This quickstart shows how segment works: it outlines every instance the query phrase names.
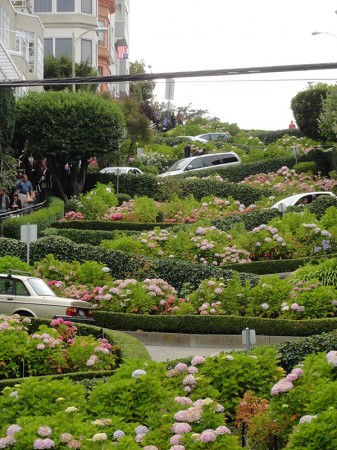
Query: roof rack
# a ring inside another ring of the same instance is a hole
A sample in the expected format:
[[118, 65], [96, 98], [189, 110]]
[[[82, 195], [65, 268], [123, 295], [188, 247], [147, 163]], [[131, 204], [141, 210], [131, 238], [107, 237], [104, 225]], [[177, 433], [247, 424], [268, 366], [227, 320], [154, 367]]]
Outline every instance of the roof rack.
[[11, 277], [13, 273], [17, 274], [19, 274], [30, 275], [28, 276], [33, 275], [29, 272], [20, 270], [13, 269], [9, 269], [8, 272], [8, 277]]

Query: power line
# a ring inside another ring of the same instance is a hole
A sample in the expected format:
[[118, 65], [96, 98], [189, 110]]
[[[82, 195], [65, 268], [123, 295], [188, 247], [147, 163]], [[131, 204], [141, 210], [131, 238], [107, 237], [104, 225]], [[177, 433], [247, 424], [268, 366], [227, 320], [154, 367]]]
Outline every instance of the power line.
[[100, 76], [90, 77], [62, 78], [56, 78], [37, 80], [8, 80], [0, 82], [0, 86], [14, 87], [27, 86], [65, 85], [72, 84], [90, 84], [113, 83], [125, 82], [148, 81], [152, 81], [160, 79], [173, 79], [184, 78], [207, 77], [223, 76], [244, 75], [253, 75], [267, 73], [292, 72], [299, 71], [328, 70], [337, 69], [337, 63], [322, 63], [318, 64], [308, 64], [294, 65], [276, 66], [256, 67], [212, 70], [191, 71], [177, 72], [170, 72], [133, 75]]

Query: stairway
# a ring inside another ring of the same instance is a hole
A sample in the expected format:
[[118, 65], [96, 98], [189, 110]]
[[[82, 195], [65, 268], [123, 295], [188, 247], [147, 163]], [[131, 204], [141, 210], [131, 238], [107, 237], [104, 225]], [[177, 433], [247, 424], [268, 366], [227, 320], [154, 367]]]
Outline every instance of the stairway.
[[7, 50], [4, 46], [1, 40], [0, 41], [0, 83], [1, 81], [10, 80], [20, 80], [21, 78], [19, 73], [10, 55]]

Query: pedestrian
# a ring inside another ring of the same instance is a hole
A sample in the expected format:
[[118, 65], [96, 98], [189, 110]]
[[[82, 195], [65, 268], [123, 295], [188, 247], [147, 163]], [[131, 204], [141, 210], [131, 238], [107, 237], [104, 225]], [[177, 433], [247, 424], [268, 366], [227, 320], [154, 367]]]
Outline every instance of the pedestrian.
[[32, 201], [27, 201], [28, 199], [32, 197], [33, 189], [32, 183], [29, 180], [27, 174], [23, 174], [22, 180], [17, 182], [16, 186], [15, 186], [19, 193], [19, 198], [21, 202], [23, 208], [29, 206], [28, 203], [32, 203]]
[[289, 129], [296, 129], [296, 125], [294, 123], [292, 119], [289, 125]]
[[176, 118], [176, 121], [178, 125], [183, 125], [184, 116], [183, 115], [181, 111], [178, 111]]
[[170, 126], [171, 128], [175, 128], [176, 126], [176, 117], [174, 113], [172, 113], [170, 119]]
[[191, 145], [189, 142], [184, 148], [184, 156], [185, 158], [189, 158], [191, 155]]
[[0, 189], [0, 213], [4, 213], [8, 211], [10, 207], [10, 201], [9, 197], [6, 193], [5, 189], [2, 186]]
[[162, 124], [162, 131], [164, 132], [168, 130], [168, 128], [169, 122], [167, 117], [166, 115], [163, 119]]
[[16, 211], [22, 208], [22, 205], [17, 192], [14, 192], [11, 197], [10, 204], [10, 210], [12, 211]]

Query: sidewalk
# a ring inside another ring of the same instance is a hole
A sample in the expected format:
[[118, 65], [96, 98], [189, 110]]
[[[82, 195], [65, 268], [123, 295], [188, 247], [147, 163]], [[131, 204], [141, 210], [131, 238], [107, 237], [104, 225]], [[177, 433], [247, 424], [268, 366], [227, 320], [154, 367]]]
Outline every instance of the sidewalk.
[[[127, 333], [140, 340], [145, 346], [149, 352], [151, 357], [155, 361], [164, 361], [198, 355], [204, 356], [208, 356], [214, 353], [236, 351], [245, 351], [246, 347], [242, 342], [242, 335], [205, 335], [174, 333], [167, 333], [127, 331]], [[262, 345], [274, 345], [286, 341], [297, 339], [297, 337], [256, 335], [256, 345], [252, 345], [252, 348]]]
[[214, 353], [217, 353], [222, 351], [227, 352], [234, 350], [240, 350], [238, 349], [228, 349], [217, 347], [210, 348], [200, 347], [180, 347], [172, 346], [150, 345], [145, 345], [153, 361], [162, 362], [169, 360], [173, 360], [188, 357], [193, 357], [199, 355], [206, 357]]

